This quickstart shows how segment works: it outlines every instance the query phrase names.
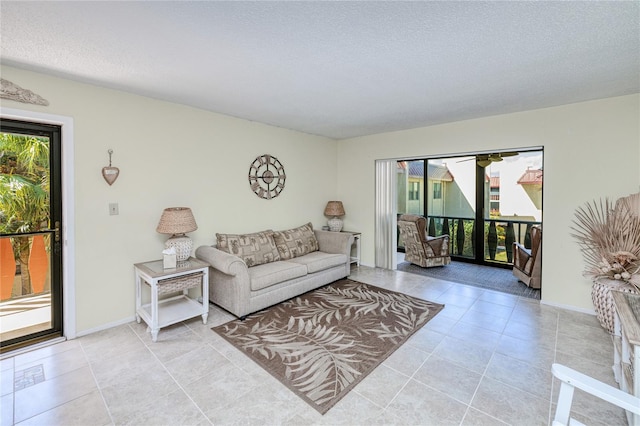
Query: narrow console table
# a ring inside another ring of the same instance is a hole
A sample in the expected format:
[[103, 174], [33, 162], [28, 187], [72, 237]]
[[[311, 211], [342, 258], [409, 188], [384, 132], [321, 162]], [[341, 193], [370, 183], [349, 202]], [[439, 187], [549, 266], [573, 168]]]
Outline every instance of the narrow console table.
[[[192, 257], [185, 261], [179, 262], [175, 268], [163, 269], [163, 260], [135, 264], [136, 296], [136, 319], [139, 324], [143, 319], [151, 330], [152, 341], [156, 343], [159, 330], [164, 327], [201, 315], [204, 325], [207, 321], [209, 308], [208, 301], [208, 264]], [[202, 304], [193, 298], [189, 297], [189, 289], [198, 286], [202, 288]], [[149, 287], [151, 302], [143, 305], [142, 300], [142, 292], [144, 287]], [[167, 295], [172, 293], [180, 293], [160, 300], [159, 296]]]
[[[614, 326], [614, 363], [613, 367], [615, 379], [621, 390], [640, 398], [640, 295], [616, 291], [612, 291], [615, 309]], [[640, 426], [640, 416], [627, 412], [628, 424], [632, 426]]]

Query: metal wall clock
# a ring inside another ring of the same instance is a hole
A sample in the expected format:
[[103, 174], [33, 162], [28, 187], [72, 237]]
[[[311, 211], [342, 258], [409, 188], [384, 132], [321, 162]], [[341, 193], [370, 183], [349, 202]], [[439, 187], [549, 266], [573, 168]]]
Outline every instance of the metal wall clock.
[[251, 189], [259, 197], [265, 199], [269, 199], [277, 197], [284, 189], [286, 177], [284, 168], [278, 159], [270, 155], [266, 154], [257, 157], [250, 166], [248, 177]]

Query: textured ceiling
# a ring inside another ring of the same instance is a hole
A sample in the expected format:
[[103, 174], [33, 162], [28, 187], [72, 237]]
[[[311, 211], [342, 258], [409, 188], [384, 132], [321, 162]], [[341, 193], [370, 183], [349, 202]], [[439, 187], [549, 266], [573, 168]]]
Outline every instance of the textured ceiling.
[[483, 2], [315, 2], [171, 2], [20, 2], [0, 1], [1, 58], [3, 64], [86, 82], [300, 131], [339, 139], [640, 92], [640, 1]]

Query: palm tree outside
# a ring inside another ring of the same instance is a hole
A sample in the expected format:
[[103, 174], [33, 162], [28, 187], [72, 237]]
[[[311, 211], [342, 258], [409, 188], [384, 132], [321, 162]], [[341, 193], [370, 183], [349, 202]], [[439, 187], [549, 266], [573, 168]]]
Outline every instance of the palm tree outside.
[[[0, 234], [19, 234], [36, 232], [49, 227], [50, 209], [49, 138], [5, 133], [0, 133]], [[32, 288], [29, 267], [29, 261], [31, 237], [16, 235], [11, 238], [16, 262], [19, 267], [21, 280], [21, 295], [27, 295], [32, 293]], [[45, 239], [51, 238], [46, 234]]]

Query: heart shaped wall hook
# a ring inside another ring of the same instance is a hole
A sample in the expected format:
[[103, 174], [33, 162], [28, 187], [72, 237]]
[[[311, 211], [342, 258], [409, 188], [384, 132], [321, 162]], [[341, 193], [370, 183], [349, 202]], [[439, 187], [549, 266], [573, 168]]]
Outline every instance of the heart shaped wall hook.
[[102, 175], [106, 182], [110, 185], [112, 185], [118, 177], [119, 175], [119, 170], [117, 167], [113, 167], [109, 166], [110, 167], [103, 167], [102, 171]]
[[112, 149], [108, 149], [109, 159], [109, 166], [102, 168], [102, 175], [106, 182], [111, 186], [119, 176], [119, 169], [116, 167], [112, 167], [111, 161], [111, 157], [113, 153]]

